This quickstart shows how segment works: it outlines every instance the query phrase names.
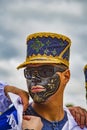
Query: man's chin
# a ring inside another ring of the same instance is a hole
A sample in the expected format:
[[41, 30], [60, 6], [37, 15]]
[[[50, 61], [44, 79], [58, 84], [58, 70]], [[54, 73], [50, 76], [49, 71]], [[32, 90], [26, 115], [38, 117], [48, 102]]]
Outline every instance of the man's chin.
[[47, 100], [45, 100], [41, 98], [37, 98], [39, 99], [34, 98], [33, 101], [36, 103], [42, 104]]
[[47, 100], [45, 99], [41, 96], [40, 96], [36, 93], [35, 95], [31, 96], [34, 102], [37, 103], [41, 104], [45, 102]]
[[34, 101], [34, 103], [39, 104], [43, 104], [47, 101]]

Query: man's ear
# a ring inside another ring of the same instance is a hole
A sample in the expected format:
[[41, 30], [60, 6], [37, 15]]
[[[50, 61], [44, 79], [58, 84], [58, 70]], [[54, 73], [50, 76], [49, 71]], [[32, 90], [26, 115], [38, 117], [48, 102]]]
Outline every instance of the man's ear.
[[67, 70], [63, 72], [66, 83], [69, 81], [70, 77], [70, 70], [68, 68]]

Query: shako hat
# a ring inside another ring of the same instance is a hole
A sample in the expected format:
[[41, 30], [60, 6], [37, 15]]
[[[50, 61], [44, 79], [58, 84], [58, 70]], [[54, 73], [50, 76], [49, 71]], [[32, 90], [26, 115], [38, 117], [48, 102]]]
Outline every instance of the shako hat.
[[55, 64], [61, 63], [67, 66], [69, 66], [69, 62], [70, 50], [71, 40], [66, 36], [59, 34], [47, 32], [42, 32], [38, 33], [35, 33], [28, 36], [26, 41], [27, 43], [27, 53], [25, 62], [24, 62], [17, 67], [17, 69], [19, 69], [25, 67], [30, 64], [35, 64], [46, 63], [48, 64], [53, 63], [57, 63]]

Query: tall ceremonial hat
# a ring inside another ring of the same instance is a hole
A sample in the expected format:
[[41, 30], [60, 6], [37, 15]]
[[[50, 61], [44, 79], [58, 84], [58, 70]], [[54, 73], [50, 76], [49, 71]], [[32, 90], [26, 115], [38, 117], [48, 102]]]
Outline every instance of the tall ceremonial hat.
[[85, 82], [86, 94], [86, 101], [87, 99], [87, 63], [84, 67], [84, 72], [85, 78]]
[[67, 66], [69, 66], [69, 62], [70, 50], [71, 40], [66, 36], [59, 34], [47, 32], [42, 32], [38, 33], [35, 33], [28, 36], [26, 41], [27, 45], [27, 53], [25, 62], [24, 62], [17, 67], [17, 69], [19, 69], [25, 67], [30, 64], [35, 64], [46, 63], [48, 64], [53, 63], [57, 63], [55, 64], [61, 63]]

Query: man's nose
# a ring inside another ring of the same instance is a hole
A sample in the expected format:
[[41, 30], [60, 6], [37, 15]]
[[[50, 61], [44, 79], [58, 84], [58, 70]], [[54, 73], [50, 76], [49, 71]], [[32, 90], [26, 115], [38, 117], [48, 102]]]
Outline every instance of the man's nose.
[[38, 83], [36, 82], [41, 82], [41, 80], [40, 76], [36, 75], [33, 75], [32, 78], [32, 82]]

